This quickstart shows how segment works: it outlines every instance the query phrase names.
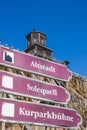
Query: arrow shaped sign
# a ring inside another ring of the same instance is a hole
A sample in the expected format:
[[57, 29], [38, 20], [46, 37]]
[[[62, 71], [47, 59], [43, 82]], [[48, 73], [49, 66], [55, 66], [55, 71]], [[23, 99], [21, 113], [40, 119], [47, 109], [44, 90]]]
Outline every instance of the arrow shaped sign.
[[34, 124], [32, 123], [39, 125], [52, 126], [56, 127], [59, 126], [70, 128], [74, 128], [74, 129], [78, 127], [81, 122], [81, 118], [80, 116], [75, 110], [67, 108], [59, 107], [55, 107], [48, 105], [50, 106], [46, 105], [38, 104], [23, 102], [7, 100], [6, 99], [4, 100], [0, 99], [0, 120], [3, 121], [5, 120], [13, 122], [12, 121], [23, 123], [24, 121], [27, 125], [28, 123], [30, 124]]
[[14, 50], [8, 49], [10, 48], [0, 47], [0, 64], [5, 64], [3, 65], [9, 66], [20, 69], [24, 70], [28, 72], [34, 73], [48, 77], [49, 77], [65, 81], [67, 81], [71, 78], [71, 74], [66, 65], [64, 65], [60, 63], [58, 63], [51, 61], [41, 58], [33, 56], [29, 54], [27, 54]]
[[19, 76], [15, 74], [7, 73], [9, 72], [0, 71], [0, 90], [2, 90], [8, 93], [13, 93], [11, 94], [15, 93], [13, 94], [29, 97], [39, 99], [52, 102], [57, 102], [64, 103], [64, 104], [68, 102], [70, 100], [70, 96], [68, 92], [64, 87], [52, 84], [51, 84], [37, 80], [28, 78], [27, 77]]

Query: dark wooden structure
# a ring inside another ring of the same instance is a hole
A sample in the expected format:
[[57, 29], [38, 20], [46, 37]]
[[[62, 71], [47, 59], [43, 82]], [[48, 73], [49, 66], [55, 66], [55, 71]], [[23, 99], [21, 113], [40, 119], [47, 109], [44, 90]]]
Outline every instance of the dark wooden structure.
[[25, 53], [30, 53], [30, 54], [38, 56], [44, 58], [51, 60], [52, 58], [52, 50], [46, 47], [46, 35], [40, 32], [32, 32], [27, 35], [26, 36], [27, 44], [27, 48], [25, 49]]

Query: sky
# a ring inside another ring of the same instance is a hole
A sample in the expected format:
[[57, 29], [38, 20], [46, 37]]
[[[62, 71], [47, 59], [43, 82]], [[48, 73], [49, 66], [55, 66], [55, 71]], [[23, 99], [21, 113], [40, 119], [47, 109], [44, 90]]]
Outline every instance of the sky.
[[0, 34], [1, 44], [4, 44], [2, 45], [8, 44], [8, 47], [13, 47], [14, 49], [18, 49], [22, 52], [26, 47], [26, 35], [32, 31], [34, 27], [37, 32], [41, 32], [45, 34], [46, 34], [47, 38], [46, 41], [46, 45], [48, 48], [53, 50], [52, 57], [54, 59], [61, 61], [66, 61], [66, 60], [70, 62], [69, 67], [70, 70], [74, 72], [87, 78], [87, 0], [0, 0]]

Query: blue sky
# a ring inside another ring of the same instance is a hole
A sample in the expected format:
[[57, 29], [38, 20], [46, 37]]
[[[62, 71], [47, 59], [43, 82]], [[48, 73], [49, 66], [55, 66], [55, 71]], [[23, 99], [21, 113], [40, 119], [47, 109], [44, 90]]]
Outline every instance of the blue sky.
[[26, 47], [26, 40], [25, 36], [30, 32], [31, 32], [33, 28], [40, 32], [40, 31], [46, 34], [47, 36], [47, 41], [46, 43], [47, 47], [53, 50], [53, 58], [55, 58], [58, 60], [63, 61], [67, 60], [70, 62], [69, 66], [70, 70], [74, 72], [87, 77], [87, 0], [0, 0], [0, 37], [2, 40], [2, 44], [8, 44], [8, 47], [14, 46], [15, 50], [19, 48], [22, 52]]

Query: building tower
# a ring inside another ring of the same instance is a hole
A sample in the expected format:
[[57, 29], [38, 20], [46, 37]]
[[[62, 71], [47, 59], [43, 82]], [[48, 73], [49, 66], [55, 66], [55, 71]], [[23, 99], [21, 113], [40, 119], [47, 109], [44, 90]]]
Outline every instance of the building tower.
[[27, 35], [26, 36], [27, 44], [27, 48], [25, 50], [26, 53], [30, 53], [30, 54], [34, 55], [47, 59], [51, 60], [52, 58], [52, 50], [46, 47], [46, 35], [40, 32], [34, 32], [36, 31], [32, 32]]

